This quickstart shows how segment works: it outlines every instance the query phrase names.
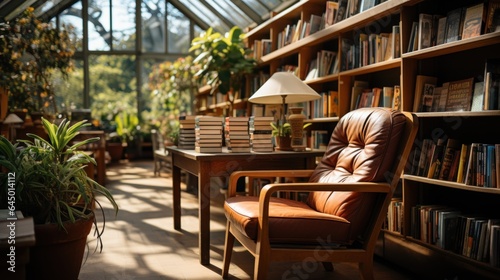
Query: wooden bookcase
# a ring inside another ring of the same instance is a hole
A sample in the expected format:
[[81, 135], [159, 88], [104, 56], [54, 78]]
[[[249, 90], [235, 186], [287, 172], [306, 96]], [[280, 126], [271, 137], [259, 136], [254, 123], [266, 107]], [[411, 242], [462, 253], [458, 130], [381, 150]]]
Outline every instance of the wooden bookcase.
[[[387, 0], [370, 9], [347, 18], [331, 26], [281, 48], [277, 48], [278, 34], [289, 24], [295, 23], [299, 20], [308, 21], [313, 14], [320, 15], [325, 12], [325, 1], [315, 0], [303, 0], [248, 32], [246, 38], [249, 47], [253, 47], [255, 40], [271, 39], [271, 52], [259, 58], [257, 70], [270, 75], [286, 65], [296, 65], [299, 78], [305, 79], [307, 72], [307, 65], [315, 56], [318, 50], [332, 50], [342, 57], [342, 40], [353, 38], [360, 32], [391, 32], [392, 26], [399, 24], [401, 56], [380, 62], [347, 70], [341, 65], [340, 72], [306, 81], [317, 91], [337, 90], [339, 94], [339, 117], [343, 116], [351, 110], [351, 91], [354, 80], [367, 80], [371, 87], [401, 85], [401, 110], [413, 111], [416, 75], [436, 76], [439, 83], [483, 75], [485, 59], [500, 57], [500, 32], [484, 34], [473, 38], [451, 42], [407, 53], [413, 21], [418, 21], [420, 13], [440, 14], [445, 15], [454, 8], [469, 7], [482, 1], [476, 0], [442, 1], [402, 0]], [[443, 204], [459, 208], [464, 212], [500, 219], [500, 213], [497, 206], [500, 199], [500, 188], [483, 188], [407, 174], [404, 174], [399, 195], [403, 203], [403, 224], [401, 233], [384, 230], [375, 254], [416, 272], [435, 279], [473, 278], [477, 279], [498, 278], [500, 269], [483, 262], [474, 260], [411, 237], [411, 208], [420, 204]], [[436, 133], [459, 139], [463, 142], [500, 143], [500, 138], [496, 132], [500, 119], [500, 110], [473, 112], [416, 112], [421, 122], [416, 146], [423, 138], [436, 137]], [[310, 129], [333, 129], [338, 121], [337, 117], [306, 120], [313, 123]], [[246, 100], [241, 100], [241, 106], [250, 111], [251, 107]], [[252, 86], [249, 80], [247, 90], [251, 96]]]

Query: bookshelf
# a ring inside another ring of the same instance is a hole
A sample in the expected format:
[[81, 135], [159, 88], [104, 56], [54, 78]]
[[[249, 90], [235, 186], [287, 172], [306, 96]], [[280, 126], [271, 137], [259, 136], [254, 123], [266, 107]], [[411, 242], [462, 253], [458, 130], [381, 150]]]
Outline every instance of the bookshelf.
[[[303, 81], [308, 75], [310, 63], [321, 50], [333, 51], [341, 58], [338, 71], [305, 81], [318, 92], [338, 91], [338, 117], [327, 117], [311, 118], [305, 121], [313, 124], [308, 128], [310, 139], [312, 131], [332, 131], [339, 119], [352, 109], [352, 87], [356, 81], [367, 81], [370, 88], [400, 86], [400, 109], [412, 112], [414, 107], [416, 79], [417, 75], [436, 76], [437, 84], [470, 78], [476, 81], [484, 72], [484, 60], [499, 57], [500, 32], [488, 33], [481, 32], [479, 36], [430, 46], [409, 48], [413, 23], [418, 22], [421, 14], [446, 15], [454, 9], [469, 7], [483, 2], [476, 0], [442, 1], [404, 0], [389, 0], [344, 19], [328, 27], [278, 47], [278, 35], [291, 26], [310, 21], [313, 15], [322, 15], [325, 11], [326, 0], [302, 0], [246, 33], [246, 40], [249, 47], [260, 46], [262, 42], [268, 45], [266, 52], [258, 55], [258, 81], [248, 76], [246, 89], [247, 97], [269, 76], [285, 67], [293, 66], [296, 73]], [[400, 190], [395, 195], [402, 203], [397, 203], [397, 213], [402, 213], [397, 222], [398, 231], [382, 230], [381, 241], [376, 250], [377, 255], [419, 273], [429, 272], [429, 278], [452, 279], [456, 277], [493, 279], [500, 275], [500, 268], [483, 261], [473, 259], [421, 240], [412, 236], [412, 207], [425, 204], [444, 205], [459, 208], [462, 212], [484, 217], [500, 219], [496, 206], [500, 197], [500, 188], [484, 188], [443, 180], [432, 179], [404, 172]], [[441, 136], [458, 139], [463, 143], [500, 143], [500, 137], [491, 131], [500, 121], [500, 110], [472, 111], [416, 112], [420, 120], [419, 136], [415, 142], [416, 146], [425, 138]], [[349, 67], [346, 62], [347, 49], [345, 43], [349, 40], [358, 40], [359, 33], [374, 34], [393, 33], [395, 25], [399, 28], [399, 41], [393, 45], [399, 48], [399, 55], [395, 52], [389, 57], [378, 61], [360, 64], [354, 61]], [[252, 115], [252, 106], [243, 98], [239, 105]], [[219, 105], [209, 105], [202, 113], [215, 111]]]

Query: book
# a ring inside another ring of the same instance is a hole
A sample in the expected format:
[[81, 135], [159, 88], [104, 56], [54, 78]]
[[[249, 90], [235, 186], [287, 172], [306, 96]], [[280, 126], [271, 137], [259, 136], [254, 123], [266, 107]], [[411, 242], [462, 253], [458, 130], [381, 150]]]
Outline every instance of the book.
[[486, 60], [485, 65], [484, 73], [483, 98], [483, 110], [496, 110], [500, 108], [499, 102], [500, 102], [499, 94], [500, 88], [500, 59], [496, 58], [491, 58]]
[[424, 140], [423, 138], [421, 150], [419, 158], [418, 169], [416, 173], [416, 175], [420, 176], [424, 176], [428, 175], [425, 173], [426, 167], [427, 169], [429, 159], [428, 154], [432, 147], [433, 143], [433, 141], [429, 138], [425, 138]]
[[433, 16], [430, 14], [421, 13], [420, 15], [419, 13], [418, 32], [418, 48], [419, 50], [427, 48], [432, 46], [432, 42]]
[[401, 110], [401, 89], [399, 85], [395, 85], [394, 87], [393, 94], [392, 109], [397, 110]]
[[494, 32], [500, 30], [500, 0], [489, 0], [488, 3], [487, 9], [486, 9], [484, 33], [489, 33]]
[[481, 35], [482, 26], [484, 21], [484, 2], [476, 5], [466, 8], [461, 39], [466, 39], [476, 37]]
[[495, 154], [496, 178], [496, 188], [500, 188], [500, 144], [495, 144]]
[[445, 138], [438, 138], [432, 156], [430, 160], [430, 166], [427, 175], [428, 178], [431, 178], [438, 179], [441, 168], [445, 150]]
[[447, 18], [446, 22], [445, 37], [444, 43], [454, 42], [455, 41], [460, 40], [461, 35], [463, 31], [459, 28], [461, 27], [462, 16], [464, 8], [458, 8], [448, 12], [446, 18]]
[[421, 75], [417, 75], [416, 78], [415, 84], [414, 99], [413, 110], [414, 112], [418, 112], [422, 110], [422, 108], [424, 97], [424, 93], [427, 97], [427, 95], [432, 95], [431, 88], [433, 91], [433, 89], [436, 85], [437, 81], [437, 77], [431, 76]]
[[340, 116], [339, 107], [339, 96], [338, 91], [332, 90], [331, 89], [328, 93], [328, 117], [338, 117]]
[[401, 43], [400, 26], [398, 25], [394, 25], [392, 28], [392, 56], [390, 57], [395, 58], [399, 58], [401, 55]]
[[448, 94], [446, 106], [446, 111], [470, 111], [471, 107], [471, 103], [473, 91], [474, 78], [465, 79], [449, 82], [448, 90]]
[[357, 108], [357, 104], [359, 103], [359, 99], [364, 90], [368, 88], [369, 87], [369, 83], [367, 81], [355, 80], [351, 91], [351, 110], [353, 110]]
[[445, 43], [446, 27], [447, 16], [443, 16], [438, 19], [437, 33], [436, 38], [436, 45], [439, 45]]
[[382, 95], [381, 102], [380, 106], [390, 108], [392, 108], [392, 104], [394, 91], [394, 87], [384, 86], [382, 89]]
[[450, 137], [447, 141], [445, 151], [443, 157], [441, 169], [439, 173], [439, 175], [437, 179], [442, 180], [448, 180], [454, 157], [456, 156], [455, 151], [461, 149], [461, 144], [459, 140], [451, 138]]
[[457, 178], [456, 182], [459, 183], [464, 183], [465, 174], [468, 156], [469, 154], [470, 145], [468, 144], [462, 144], [461, 149], [459, 164], [457, 172]]
[[471, 111], [481, 111], [483, 110], [484, 96], [484, 81], [474, 82], [474, 87], [472, 100], [471, 107]]
[[411, 34], [410, 32], [409, 43], [407, 49], [407, 51], [408, 53], [413, 51], [416, 50], [415, 45], [417, 41], [418, 43], [418, 21], [417, 23], [416, 21], [412, 23]]
[[339, 6], [338, 2], [332, 1], [326, 1], [325, 18], [325, 28], [330, 26], [334, 24], [335, 22], [335, 17]]
[[347, 14], [347, 6], [348, 0], [338, 0], [338, 7], [337, 14], [335, 17], [335, 23], [339, 22], [345, 19]]

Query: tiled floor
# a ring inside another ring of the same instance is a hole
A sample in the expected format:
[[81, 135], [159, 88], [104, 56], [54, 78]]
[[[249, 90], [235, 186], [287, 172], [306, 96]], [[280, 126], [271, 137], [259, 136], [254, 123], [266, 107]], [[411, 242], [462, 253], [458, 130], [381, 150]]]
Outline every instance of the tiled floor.
[[[223, 198], [215, 188], [212, 204], [211, 239], [211, 264], [207, 266], [200, 265], [198, 257], [198, 235], [197, 200], [196, 196], [185, 191], [182, 192], [182, 231], [173, 230], [171, 180], [168, 176], [154, 177], [152, 172], [153, 164], [152, 160], [110, 165], [107, 170], [108, 181], [107, 185], [120, 207], [119, 214], [115, 217], [107, 201], [101, 201], [107, 218], [105, 231], [102, 239], [104, 247], [102, 253], [94, 252], [97, 243], [95, 238], [89, 235], [89, 255], [82, 267], [79, 280], [123, 279], [181, 279], [198, 280], [221, 279], [222, 258], [224, 239], [225, 220], [221, 207]], [[322, 267], [312, 263], [274, 263], [271, 268], [269, 279], [360, 279], [357, 267], [352, 264], [335, 264], [335, 272], [325, 272]], [[236, 244], [230, 269], [230, 279], [251, 279], [253, 272], [253, 257], [240, 246]], [[374, 268], [375, 279], [417, 279], [417, 277], [383, 263], [377, 261]], [[102, 217], [99, 222], [102, 226]]]

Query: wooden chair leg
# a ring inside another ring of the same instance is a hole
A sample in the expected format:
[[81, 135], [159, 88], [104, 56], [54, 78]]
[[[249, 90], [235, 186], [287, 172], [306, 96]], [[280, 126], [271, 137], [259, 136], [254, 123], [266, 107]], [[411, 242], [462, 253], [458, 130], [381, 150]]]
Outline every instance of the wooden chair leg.
[[370, 260], [366, 262], [361, 262], [359, 263], [359, 267], [361, 274], [362, 279], [367, 280], [372, 280], [374, 279], [373, 274], [373, 260]]
[[235, 238], [234, 237], [230, 231], [230, 223], [228, 220], [227, 224], [226, 229], [225, 243], [223, 259], [222, 278], [227, 280], [229, 268], [231, 261], [232, 254], [234, 242]]
[[270, 261], [269, 257], [270, 253], [269, 249], [262, 248], [262, 245], [257, 245], [261, 247], [259, 248], [258, 248], [256, 253], [254, 267], [254, 280], [266, 280], [267, 278], [268, 273], [270, 265], [269, 263]]

